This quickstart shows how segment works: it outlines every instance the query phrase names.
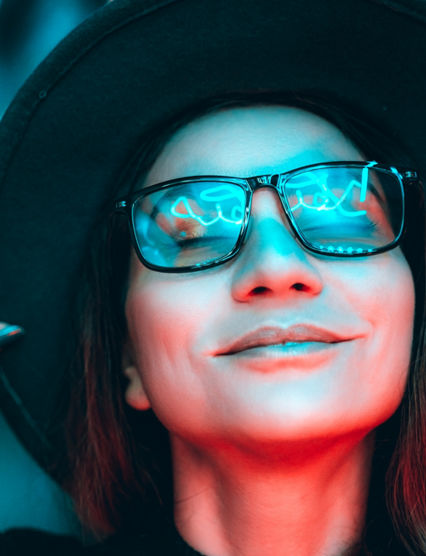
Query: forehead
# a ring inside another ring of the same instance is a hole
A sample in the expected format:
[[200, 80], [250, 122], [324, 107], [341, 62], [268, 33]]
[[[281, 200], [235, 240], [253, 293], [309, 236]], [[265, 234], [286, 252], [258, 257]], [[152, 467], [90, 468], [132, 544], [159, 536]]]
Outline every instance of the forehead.
[[363, 160], [363, 156], [355, 146], [341, 131], [328, 121], [314, 114], [298, 108], [283, 106], [257, 106], [222, 110], [202, 117], [184, 126], [173, 135], [159, 156], [148, 174], [146, 183], [150, 184], [191, 175], [213, 174], [245, 177], [275, 172], [283, 172], [305, 165], [338, 160]]

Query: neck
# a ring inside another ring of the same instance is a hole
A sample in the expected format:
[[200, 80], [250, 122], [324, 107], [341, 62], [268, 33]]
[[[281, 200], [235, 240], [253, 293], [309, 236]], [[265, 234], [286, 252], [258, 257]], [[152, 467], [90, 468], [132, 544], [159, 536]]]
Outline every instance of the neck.
[[364, 522], [374, 436], [370, 435], [359, 439], [348, 438], [287, 446], [278, 450], [269, 446], [252, 453], [232, 447], [215, 445], [213, 449], [197, 447], [174, 435], [171, 439], [174, 467], [175, 503], [175, 523], [182, 537], [194, 548], [207, 556], [341, 556], [360, 538]]

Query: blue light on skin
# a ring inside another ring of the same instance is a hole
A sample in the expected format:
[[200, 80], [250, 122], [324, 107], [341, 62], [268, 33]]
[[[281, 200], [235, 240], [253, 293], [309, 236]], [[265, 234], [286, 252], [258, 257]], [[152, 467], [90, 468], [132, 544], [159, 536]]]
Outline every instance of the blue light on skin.
[[[399, 248], [374, 257], [340, 259], [318, 256], [304, 250], [293, 236], [275, 191], [265, 188], [253, 194], [251, 227], [244, 250], [228, 264], [201, 272], [180, 275], [149, 270], [133, 255], [125, 306], [130, 351], [122, 369], [129, 381], [125, 394], [127, 403], [136, 410], [152, 410], [169, 432], [173, 469], [175, 522], [182, 537], [199, 552], [219, 554], [278, 554], [283, 553], [340, 554], [360, 537], [366, 507], [370, 446], [358, 432], [373, 431], [397, 409], [404, 393], [404, 381], [409, 372], [415, 300], [411, 272]], [[173, 136], [148, 173], [146, 186], [191, 175], [260, 175], [333, 160], [362, 160], [356, 149], [335, 127], [313, 115], [287, 107], [241, 108], [212, 114], [187, 125]], [[320, 367], [290, 367], [274, 347], [264, 348], [264, 356], [216, 357], [215, 350], [253, 328], [278, 323], [284, 326], [307, 321], [358, 338], [330, 348], [330, 361]], [[331, 213], [311, 212], [323, 219]]]

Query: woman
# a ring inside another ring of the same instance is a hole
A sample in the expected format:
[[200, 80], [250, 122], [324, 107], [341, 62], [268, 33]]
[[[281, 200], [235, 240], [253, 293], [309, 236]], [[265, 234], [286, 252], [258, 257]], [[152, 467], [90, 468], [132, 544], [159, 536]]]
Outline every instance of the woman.
[[[92, 247], [91, 278], [82, 281], [82, 356], [86, 371], [85, 397], [75, 395], [70, 450], [73, 468], [68, 483], [94, 528], [126, 532], [155, 527], [153, 535], [136, 539], [135, 549], [156, 553], [196, 549], [205, 554], [304, 554], [423, 553], [424, 515], [421, 474], [414, 468], [424, 443], [420, 409], [414, 405], [425, 390], [419, 355], [423, 346], [424, 286], [424, 208], [415, 168], [403, 169], [404, 156], [377, 141], [387, 139], [320, 103], [319, 107], [292, 94], [275, 101], [270, 96], [238, 102], [185, 110], [185, 117], [161, 124], [165, 132], [126, 166], [115, 208], [127, 212], [132, 206], [135, 252], [125, 249], [123, 224], [115, 221], [108, 233], [103, 222]], [[397, 536], [382, 513], [382, 474], [394, 452], [391, 495], [402, 499], [400, 516], [394, 517]], [[163, 523], [172, 521], [166, 439], [157, 418], [169, 432], [174, 486], [174, 521], [186, 547], [172, 528], [169, 534]], [[402, 248], [397, 246], [405, 199], [407, 225]], [[109, 267], [104, 244], [114, 253]], [[123, 535], [116, 542], [122, 551], [127, 537]], [[124, 409], [123, 395], [135, 411]], [[165, 510], [154, 500], [159, 492]]]

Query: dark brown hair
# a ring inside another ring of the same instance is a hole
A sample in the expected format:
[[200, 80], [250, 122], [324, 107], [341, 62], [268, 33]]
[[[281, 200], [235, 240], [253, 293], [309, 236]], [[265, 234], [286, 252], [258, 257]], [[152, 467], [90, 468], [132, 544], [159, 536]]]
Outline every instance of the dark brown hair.
[[[69, 450], [71, 465], [68, 485], [82, 520], [91, 530], [103, 536], [111, 533], [156, 528], [164, 519], [173, 522], [172, 481], [168, 434], [151, 411], [139, 412], [131, 409], [124, 401], [125, 379], [122, 372], [122, 350], [127, 337], [124, 309], [131, 246], [126, 222], [121, 218], [105, 217], [96, 228], [88, 259], [77, 306], [80, 343], [74, 371], [76, 388], [71, 400]], [[377, 429], [369, 498], [363, 542], [365, 554], [405, 553], [412, 555], [426, 553], [426, 497], [424, 463], [426, 441], [425, 304], [425, 225], [423, 188], [407, 197], [408, 224], [402, 247], [413, 274], [416, 292], [416, 313], [411, 365], [407, 388], [400, 407], [392, 417]], [[229, 107], [275, 104], [299, 107], [322, 116], [342, 130], [364, 153], [368, 159], [397, 166], [416, 167], [395, 139], [393, 130], [384, 130], [368, 124], [369, 115], [362, 118], [349, 107], [318, 94], [267, 94], [234, 95], [201, 103], [152, 131], [124, 172], [124, 183], [130, 184], [134, 176], [145, 174], [175, 131], [192, 120], [207, 113]]]

